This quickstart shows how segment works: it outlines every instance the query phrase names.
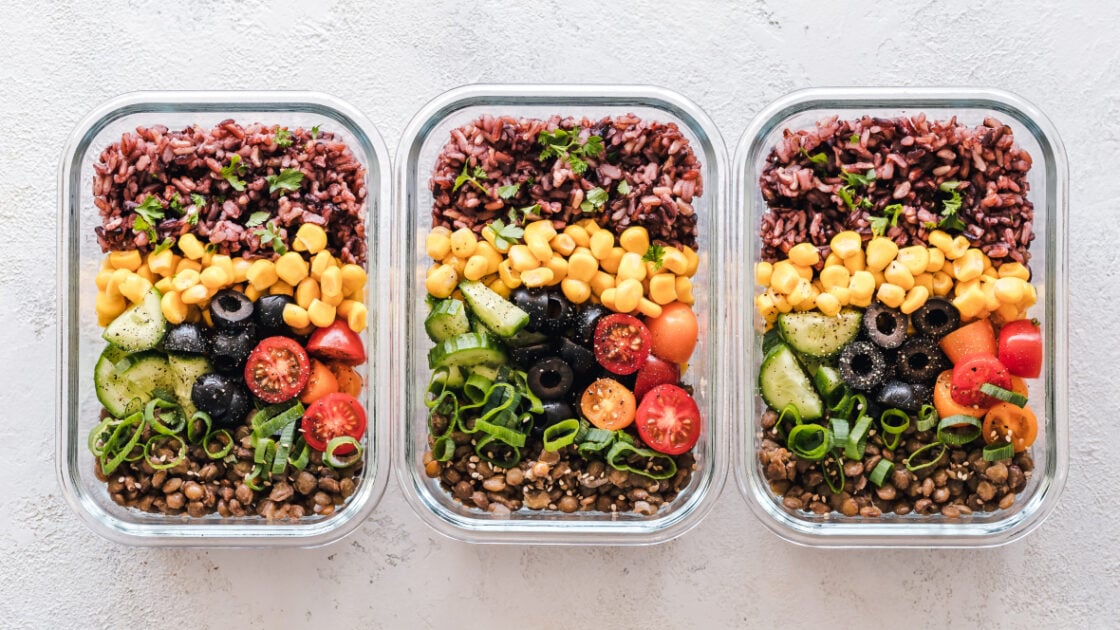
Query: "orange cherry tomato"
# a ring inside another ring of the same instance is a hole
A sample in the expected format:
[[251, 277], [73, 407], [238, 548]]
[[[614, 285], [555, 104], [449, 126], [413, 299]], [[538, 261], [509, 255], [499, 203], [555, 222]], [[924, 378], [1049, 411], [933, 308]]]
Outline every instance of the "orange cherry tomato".
[[940, 419], [956, 415], [965, 415], [977, 418], [983, 417], [988, 409], [980, 407], [963, 405], [955, 401], [952, 397], [952, 370], [945, 370], [938, 377], [934, 385], [933, 402]]
[[975, 354], [989, 355], [993, 357], [997, 356], [997, 343], [993, 327], [989, 319], [984, 318], [963, 326], [944, 336], [938, 344], [952, 363], [956, 364], [968, 357]]
[[686, 363], [692, 354], [698, 339], [698, 322], [696, 316], [689, 305], [679, 302], [673, 302], [662, 307], [662, 313], [657, 317], [646, 318], [645, 322], [650, 331], [652, 339], [652, 354], [671, 363]]
[[338, 391], [343, 392], [355, 397], [359, 397], [362, 389], [363, 382], [362, 378], [351, 366], [338, 362], [331, 362], [326, 365], [334, 375], [338, 384]]
[[626, 387], [614, 379], [608, 378], [600, 378], [592, 383], [584, 392], [581, 398], [581, 409], [583, 416], [598, 428], [612, 431], [622, 429], [630, 425], [634, 421], [636, 410], [636, 401], [632, 392]]
[[1015, 452], [1022, 452], [1031, 446], [1037, 437], [1038, 425], [1035, 414], [1027, 407], [1021, 408], [1013, 404], [1001, 402], [988, 410], [984, 417], [982, 435], [986, 443], [1009, 442], [1013, 444]]
[[315, 359], [311, 359], [311, 374], [306, 385], [299, 396], [302, 403], [309, 404], [328, 394], [339, 391], [339, 386], [336, 377], [326, 365]]

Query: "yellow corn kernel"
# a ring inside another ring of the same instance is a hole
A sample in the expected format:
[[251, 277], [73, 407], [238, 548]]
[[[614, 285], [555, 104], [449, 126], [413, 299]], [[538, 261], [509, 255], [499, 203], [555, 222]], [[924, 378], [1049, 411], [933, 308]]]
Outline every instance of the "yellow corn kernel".
[[561, 288], [564, 295], [568, 300], [574, 304], [581, 304], [585, 302], [590, 298], [591, 292], [590, 285], [586, 282], [569, 277], [561, 280]]
[[243, 293], [248, 297], [250, 301], [255, 302], [262, 296], [262, 292], [258, 290], [251, 284], [247, 284], [244, 288]]
[[576, 246], [574, 239], [569, 235], [565, 233], [559, 233], [548, 242], [552, 250], [566, 257], [571, 255]]
[[[499, 241], [496, 237], [494, 230], [488, 225], [481, 230], [480, 235], [484, 241], [488, 243], [492, 246], [499, 252], [504, 254], [508, 252], [510, 246], [510, 242], [504, 239]], [[450, 248], [450, 241], [448, 241], [448, 247]]]
[[952, 237], [947, 233], [941, 230], [934, 230], [929, 233], [927, 240], [930, 245], [940, 250], [943, 254], [947, 253], [953, 249]]
[[967, 249], [965, 253], [953, 260], [953, 276], [959, 281], [966, 281], [975, 279], [981, 276], [984, 269], [982, 257], [982, 253], [977, 249]]
[[848, 287], [850, 282], [851, 275], [847, 268], [843, 266], [826, 266], [820, 273], [820, 279], [821, 285], [826, 291], [834, 287]]
[[570, 224], [564, 229], [564, 233], [570, 236], [578, 247], [589, 247], [590, 243], [590, 234], [582, 226], [574, 224]]
[[205, 268], [200, 275], [200, 281], [204, 286], [213, 291], [217, 291], [229, 284], [231, 279], [226, 273], [224, 269], [220, 266], [215, 265]]
[[363, 303], [356, 303], [346, 316], [347, 324], [352, 331], [357, 332], [362, 332], [368, 326], [368, 309]]
[[933, 295], [943, 297], [949, 294], [952, 290], [954, 286], [954, 282], [951, 276], [942, 271], [937, 271], [932, 274], [932, 291]]
[[319, 281], [320, 298], [325, 301], [336, 306], [340, 303], [344, 295], [341, 271], [338, 267], [332, 267], [325, 270]]
[[125, 251], [111, 251], [108, 256], [109, 264], [115, 269], [126, 269], [135, 272], [142, 262], [141, 255], [138, 250], [129, 250]]
[[849, 304], [850, 300], [850, 289], [847, 287], [838, 286], [828, 289], [826, 292], [831, 294], [836, 297], [841, 306], [845, 306]]
[[197, 284], [181, 292], [180, 296], [184, 304], [196, 304], [201, 305], [207, 302], [213, 294], [205, 285]]
[[319, 283], [309, 277], [304, 279], [296, 286], [294, 295], [296, 303], [305, 309], [308, 309], [312, 301], [320, 298], [321, 293]]
[[185, 269], [176, 273], [172, 279], [172, 288], [177, 291], [182, 292], [200, 283], [200, 273], [192, 269]]
[[848, 230], [837, 233], [830, 241], [830, 245], [832, 252], [838, 255], [841, 259], [846, 260], [853, 256], [858, 252], [862, 252], [862, 239], [857, 232]]
[[980, 280], [980, 287], [985, 297], [985, 311], [989, 312], [993, 312], [999, 308], [1001, 302], [995, 293], [995, 284], [996, 280], [983, 275]]
[[296, 286], [301, 281], [309, 275], [308, 264], [298, 252], [287, 252], [278, 259], [275, 264], [275, 269], [279, 278], [291, 286]]
[[828, 256], [825, 259], [823, 267], [826, 268], [836, 266], [843, 266], [844, 262], [842, 258], [834, 252], [830, 252]]
[[1023, 300], [1019, 305], [1024, 309], [1034, 305], [1037, 301], [1037, 292], [1033, 284], [1025, 284], [1025, 295]]
[[477, 239], [474, 233], [471, 229], [465, 227], [457, 230], [450, 235], [450, 248], [451, 254], [464, 259], [469, 258], [474, 252], [477, 246]]
[[615, 301], [616, 311], [628, 313], [636, 310], [643, 295], [643, 291], [641, 282], [633, 278], [627, 278], [619, 281], [616, 288]]
[[632, 278], [640, 282], [646, 278], [646, 268], [642, 259], [642, 255], [631, 251], [626, 251], [622, 256], [617, 268], [617, 276], [619, 281]]
[[643, 297], [640, 300], [637, 308], [638, 312], [647, 317], [654, 318], [659, 317], [662, 313], [662, 306], [655, 303], [648, 299]]
[[541, 263], [532, 253], [526, 245], [518, 244], [511, 247], [508, 254], [508, 258], [512, 268], [520, 272], [527, 271], [539, 267]]
[[153, 286], [151, 282], [137, 274], [133, 274], [120, 285], [120, 292], [123, 297], [134, 303], [139, 303], [142, 299], [145, 293]]
[[806, 267], [811, 267], [817, 264], [820, 260], [819, 252], [816, 246], [811, 243], [803, 242], [795, 245], [788, 251], [787, 256], [794, 264]]
[[926, 272], [931, 273], [941, 270], [945, 262], [944, 253], [939, 248], [933, 247], [928, 247], [927, 250], [928, 258], [925, 270]]
[[950, 250], [945, 252], [946, 258], [953, 260], [962, 256], [971, 248], [971, 244], [965, 236], [959, 235], [952, 239]]
[[120, 315], [123, 311], [127, 309], [128, 305], [124, 297], [119, 294], [114, 296], [99, 292], [95, 300], [95, 309], [99, 316], [104, 316], [111, 320]]
[[459, 274], [453, 267], [447, 264], [442, 264], [427, 275], [425, 286], [428, 293], [437, 298], [448, 298], [456, 288], [459, 280]]
[[792, 306], [788, 301], [784, 295], [779, 295], [771, 294], [770, 296], [778, 312], [784, 314], [793, 311]]
[[323, 273], [329, 268], [338, 266], [335, 258], [327, 251], [320, 251], [311, 258], [309, 264], [309, 276], [316, 280], [320, 280]]
[[174, 252], [170, 248], [157, 253], [154, 252], [148, 255], [147, 262], [149, 267], [153, 272], [162, 276], [167, 276], [172, 275], [177, 262]]
[[[535, 258], [543, 264], [548, 262], [552, 257], [554, 253], [551, 248], [548, 241], [544, 239], [539, 233], [535, 236], [526, 235], [525, 243], [529, 250]], [[550, 222], [541, 222], [545, 224]]]
[[929, 262], [929, 251], [926, 247], [918, 245], [900, 248], [896, 260], [908, 270], [912, 276], [916, 276], [921, 273], [925, 272]]
[[623, 231], [619, 238], [619, 244], [628, 252], [635, 253], [642, 257], [646, 253], [650, 245], [650, 241], [648, 231], [643, 226], [631, 226]]
[[780, 293], [787, 295], [793, 291], [797, 285], [799, 281], [803, 279], [793, 264], [788, 260], [782, 260], [773, 265], [770, 282], [770, 286]]
[[511, 290], [500, 278], [496, 278], [487, 284], [488, 287], [503, 298], [509, 299]]
[[293, 249], [298, 252], [306, 251], [311, 254], [315, 254], [323, 250], [327, 244], [327, 234], [321, 226], [311, 223], [304, 223], [298, 229], [293, 242]]
[[983, 290], [977, 285], [972, 285], [964, 292], [956, 297], [952, 301], [953, 305], [959, 310], [963, 319], [968, 320], [976, 318], [982, 311], [985, 307], [986, 301]]
[[876, 297], [882, 303], [892, 308], [897, 308], [901, 306], [906, 296], [906, 291], [897, 285], [890, 283], [883, 283], [877, 290]]
[[886, 282], [885, 278], [881, 270], [872, 270], [868, 272], [871, 273], [873, 277], [875, 282], [875, 286], [877, 287]]
[[675, 281], [675, 292], [677, 297], [677, 301], [684, 303], [691, 306], [695, 302], [692, 290], [693, 286], [690, 278], [683, 276], [678, 276]]
[[477, 246], [474, 255], [478, 256], [482, 256], [486, 259], [487, 269], [487, 274], [497, 273], [498, 266], [504, 258], [492, 245], [485, 241], [480, 241]]
[[1022, 264], [1017, 262], [1009, 262], [1002, 265], [998, 268], [998, 277], [1003, 278], [1010, 277], [1019, 278], [1025, 281], [1029, 281], [1030, 277], [1030, 273], [1028, 268]]
[[527, 240], [530, 238], [542, 238], [546, 243], [556, 236], [557, 232], [550, 220], [539, 220], [528, 223], [524, 228], [524, 236]]
[[210, 266], [212, 259], [214, 255], [214, 249], [213, 244], [207, 248], [202, 257], [199, 261], [200, 265], [204, 268]]
[[253, 262], [246, 275], [246, 279], [253, 287], [259, 291], [263, 291], [267, 289], [277, 282], [279, 277], [276, 272], [274, 263], [268, 260], [260, 259]]
[[870, 299], [875, 289], [875, 278], [869, 271], [859, 271], [852, 274], [848, 287], [851, 292], [852, 299]]
[[687, 273], [689, 265], [688, 260], [681, 251], [673, 247], [665, 247], [663, 250], [662, 263], [662, 269], [678, 275], [690, 275]]
[[598, 269], [598, 261], [589, 252], [575, 251], [568, 260], [568, 277], [579, 281], [588, 282], [593, 278]]
[[172, 276], [167, 276], [162, 278], [156, 282], [153, 286], [162, 293], [165, 293], [169, 291], [173, 290], [172, 280]]
[[615, 296], [617, 289], [614, 287], [610, 287], [603, 292], [600, 298], [601, 304], [613, 312], [617, 310], [615, 303]]
[[464, 270], [464, 277], [469, 280], [476, 281], [487, 275], [488, 267], [489, 264], [485, 256], [476, 254], [471, 256], [467, 261]]
[[548, 285], [558, 285], [567, 277], [568, 269], [568, 260], [558, 255], [554, 255], [544, 266], [550, 269], [553, 273], [553, 278]]
[[682, 252], [687, 261], [687, 267], [684, 275], [691, 277], [696, 274], [700, 261], [699, 256], [695, 250], [688, 246], [683, 246]]
[[234, 274], [232, 260], [229, 255], [221, 254], [213, 254], [211, 258], [209, 265], [217, 267], [221, 269], [225, 272], [226, 276], [232, 279]]
[[106, 284], [105, 292], [111, 296], [120, 296], [120, 287], [129, 277], [133, 275], [131, 271], [122, 268], [112, 271]]
[[205, 247], [197, 238], [193, 233], [187, 233], [180, 237], [177, 243], [180, 250], [186, 258], [193, 260], [198, 260], [202, 258], [205, 253]]
[[355, 305], [363, 303], [357, 300], [343, 299], [340, 303], [336, 305], [336, 316], [346, 318]]
[[933, 293], [933, 275], [929, 273], [922, 273], [914, 277], [914, 286], [921, 286], [925, 288], [927, 292], [927, 296]]
[[194, 324], [198, 324], [203, 321], [202, 313], [199, 307], [194, 305], [187, 305], [187, 311], [186, 322]]
[[650, 278], [649, 285], [649, 296], [652, 301], [658, 304], [664, 305], [677, 300], [676, 287], [676, 276], [669, 273], [659, 273]]
[[755, 304], [756, 308], [763, 317], [769, 321], [771, 316], [772, 315], [776, 315], [777, 311], [773, 301], [769, 295], [765, 293], [762, 293], [755, 296]]
[[795, 307], [812, 297], [812, 287], [811, 283], [803, 278], [799, 278], [795, 288], [788, 294], [787, 298], [791, 305]]
[[99, 291], [105, 291], [113, 274], [112, 270], [104, 269], [99, 271], [95, 278], [95, 283]]
[[315, 326], [320, 328], [329, 326], [334, 322], [336, 313], [335, 307], [318, 299], [314, 299], [306, 309], [307, 311], [310, 323]]
[[166, 320], [172, 324], [178, 324], [182, 323], [187, 319], [188, 311], [188, 307], [182, 300], [178, 292], [172, 291], [163, 294], [160, 301], [161, 312]]
[[151, 283], [153, 283], [159, 279], [159, 276], [153, 273], [150, 269], [146, 264], [142, 264], [135, 272], [136, 275], [143, 278], [147, 280]]
[[553, 271], [547, 267], [540, 267], [533, 269], [521, 272], [521, 279], [525, 286], [531, 288], [543, 287], [549, 285], [553, 279]]
[[576, 222], [576, 224], [584, 228], [589, 234], [593, 234], [599, 231], [602, 231], [602, 227], [593, 219], [587, 218]]
[[202, 269], [202, 264], [198, 261], [185, 258], [181, 258], [176, 266], [175, 273], [177, 274], [182, 271], [189, 269], [200, 273]]
[[248, 276], [248, 271], [251, 267], [254, 261], [244, 258], [239, 257], [232, 260], [233, 282], [236, 283], [242, 283], [247, 282]]
[[600, 261], [609, 256], [614, 246], [614, 236], [609, 232], [601, 229], [591, 235], [589, 246], [593, 255]]
[[593, 295], [600, 296], [608, 289], [615, 287], [615, 277], [603, 271], [597, 271], [589, 282]]
[[521, 286], [520, 272], [512, 268], [509, 259], [502, 261], [498, 267], [498, 274], [500, 279], [508, 288], [513, 289], [517, 288]]
[[916, 285], [906, 293], [905, 298], [899, 308], [903, 313], [908, 315], [914, 312], [923, 306], [929, 298], [929, 290], [925, 287], [920, 285]]
[[612, 274], [617, 274], [619, 266], [624, 256], [628, 253], [620, 247], [614, 246], [606, 257], [602, 258], [599, 262], [599, 266], [605, 271]]
[[998, 318], [999, 322], [1004, 324], [1016, 320], [1021, 319], [1019, 308], [1016, 305], [1004, 303], [995, 311], [995, 317]]
[[755, 280], [756, 284], [767, 288], [770, 284], [773, 267], [771, 263], [764, 261], [759, 261], [755, 267]]
[[914, 285], [914, 277], [906, 266], [897, 260], [894, 260], [889, 263], [883, 273], [884, 280], [889, 283], [899, 286], [905, 291], [909, 291]]
[[1017, 304], [1021, 302], [1026, 292], [1024, 288], [1025, 282], [1022, 278], [1008, 276], [995, 280], [994, 287], [995, 294], [1000, 301], [1007, 304]]
[[856, 253], [856, 254], [844, 259], [844, 267], [852, 274], [866, 269], [866, 254], [861, 250]]
[[875, 237], [870, 240], [867, 246], [866, 253], [866, 263], [868, 268], [874, 270], [880, 270], [885, 269], [890, 262], [894, 260], [898, 253], [899, 249], [897, 245], [890, 239], [883, 237]]
[[289, 326], [295, 328], [302, 328], [307, 327], [310, 323], [310, 319], [307, 310], [295, 304], [285, 304], [283, 311], [283, 321]]
[[835, 295], [829, 292], [823, 292], [816, 296], [815, 305], [823, 314], [830, 316], [834, 316], [839, 313], [841, 306], [840, 302]]
[[999, 278], [998, 271], [994, 267], [988, 266], [982, 271], [982, 276], [990, 278], [994, 280]]
[[979, 279], [975, 279], [961, 282], [959, 281], [954, 284], [953, 292], [954, 296], [959, 296], [971, 288], [979, 286]]
[[446, 227], [437, 232], [438, 228], [433, 230], [427, 235], [426, 242], [426, 250], [429, 257], [437, 261], [441, 261], [450, 254], [451, 248], [451, 239]]
[[340, 270], [342, 283], [342, 289], [344, 294], [349, 295], [364, 290], [367, 280], [366, 272], [359, 266], [355, 264], [347, 264], [342, 266]]

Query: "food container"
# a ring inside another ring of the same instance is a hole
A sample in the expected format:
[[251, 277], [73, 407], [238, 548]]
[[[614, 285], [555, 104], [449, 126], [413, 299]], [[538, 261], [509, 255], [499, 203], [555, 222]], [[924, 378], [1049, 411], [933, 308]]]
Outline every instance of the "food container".
[[1039, 299], [1028, 315], [1041, 321], [1045, 361], [1040, 379], [1031, 381], [1030, 406], [1038, 413], [1039, 435], [1032, 448], [1035, 464], [1034, 474], [1010, 508], [949, 519], [942, 516], [886, 515], [878, 518], [844, 517], [835, 513], [818, 515], [788, 509], [772, 493], [759, 463], [760, 417], [766, 406], [756, 393], [762, 354], [762, 319], [754, 303], [752, 289], [735, 292], [732, 310], [747, 336], [741, 354], [741, 380], [753, 385], [742, 389], [735, 428], [735, 473], [740, 489], [757, 516], [772, 532], [793, 543], [824, 547], [981, 547], [1002, 545], [1027, 535], [1054, 509], [1066, 481], [1068, 466], [1067, 415], [1068, 350], [1067, 307], [1067, 204], [1068, 170], [1065, 152], [1055, 128], [1037, 108], [1015, 95], [992, 89], [851, 88], [802, 90], [781, 98], [759, 114], [744, 135], [734, 158], [736, 184], [734, 200], [744, 205], [744, 223], [734, 227], [745, 244], [742, 263], [731, 265], [747, 274], [739, 286], [753, 286], [751, 271], [760, 257], [759, 224], [767, 207], [757, 184], [768, 153], [786, 130], [811, 128], [817, 120], [837, 114], [842, 120], [866, 115], [888, 118], [923, 113], [932, 121], [956, 116], [961, 124], [977, 125], [990, 115], [1012, 128], [1016, 142], [1034, 158], [1028, 177], [1035, 214], [1033, 228], [1037, 236], [1031, 245], [1032, 282]]
[[[392, 362], [401, 368], [390, 375], [393, 398], [390, 410], [394, 414], [396, 473], [408, 501], [424, 522], [452, 538], [475, 542], [597, 544], [648, 544], [672, 539], [695, 525], [709, 510], [725, 479], [727, 392], [732, 386], [729, 357], [720, 343], [726, 339], [723, 261], [727, 245], [724, 168], [726, 160], [722, 139], [709, 118], [694, 104], [667, 89], [639, 86], [605, 86], [473, 85], [454, 89], [433, 100], [416, 115], [404, 133], [398, 153], [391, 261], [393, 323]], [[429, 447], [424, 400], [430, 374], [425, 358], [431, 344], [424, 332], [425, 273], [430, 263], [425, 248], [425, 235], [431, 227], [432, 195], [427, 184], [439, 152], [450, 136], [450, 131], [484, 114], [547, 118], [552, 114], [595, 117], [632, 113], [644, 119], [678, 123], [702, 163], [705, 192], [696, 203], [701, 261], [694, 283], [701, 336], [688, 371], [705, 424], [695, 451], [697, 466], [690, 483], [673, 502], [650, 516], [627, 513], [533, 511], [523, 508], [503, 518], [461, 505], [424, 473], [423, 455]]]
[[57, 416], [57, 473], [65, 497], [77, 514], [97, 533], [115, 542], [138, 545], [217, 546], [313, 546], [327, 544], [354, 530], [372, 512], [385, 487], [388, 471], [388, 433], [384, 417], [377, 413], [389, 391], [384, 386], [370, 387], [370, 383], [382, 383], [389, 346], [382, 337], [388, 332], [378, 314], [386, 299], [378, 291], [369, 291], [369, 324], [362, 336], [368, 350], [363, 401], [369, 420], [365, 438], [365, 467], [355, 492], [343, 507], [328, 517], [306, 517], [296, 522], [270, 521], [255, 516], [222, 518], [216, 513], [201, 518], [153, 514], [116, 505], [94, 473], [94, 458], [87, 447], [87, 435], [98, 422], [100, 407], [93, 388], [93, 367], [104, 345], [94, 308], [97, 291], [94, 281], [103, 255], [93, 230], [101, 221], [92, 197], [93, 166], [103, 148], [141, 125], [162, 124], [174, 129], [196, 124], [209, 127], [229, 117], [243, 123], [258, 122], [307, 127], [318, 125], [339, 135], [367, 169], [368, 210], [367, 225], [369, 283], [375, 286], [385, 284], [386, 273], [380, 247], [389, 193], [389, 161], [382, 138], [362, 114], [337, 98], [314, 92], [140, 92], [121, 96], [99, 106], [79, 123], [64, 147], [59, 175], [58, 305], [60, 317]]

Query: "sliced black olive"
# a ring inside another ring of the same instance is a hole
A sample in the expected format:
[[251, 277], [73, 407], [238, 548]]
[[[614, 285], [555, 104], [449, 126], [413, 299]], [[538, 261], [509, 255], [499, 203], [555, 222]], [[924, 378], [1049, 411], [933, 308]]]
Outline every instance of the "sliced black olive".
[[875, 400], [886, 408], [895, 408], [910, 412], [916, 412], [921, 404], [915, 392], [914, 385], [897, 380], [889, 380], [881, 387]]
[[543, 413], [535, 419], [532, 434], [539, 436], [542, 434], [544, 429], [566, 419], [577, 418], [571, 405], [567, 402], [560, 400], [547, 400], [542, 403], [543, 409]]
[[598, 320], [603, 316], [610, 314], [610, 311], [601, 305], [588, 303], [584, 305], [576, 317], [576, 336], [574, 340], [586, 347], [591, 347], [593, 343], [596, 328]]
[[568, 363], [575, 374], [581, 377], [586, 376], [592, 376], [594, 372], [597, 372], [597, 363], [593, 351], [575, 342], [568, 338], [562, 338], [559, 354], [561, 358]]
[[530, 315], [530, 321], [524, 329], [531, 331], [543, 331], [549, 308], [549, 297], [548, 292], [542, 289], [530, 289], [521, 286], [510, 294], [510, 301]]
[[961, 319], [959, 310], [947, 299], [938, 297], [930, 297], [926, 303], [911, 315], [911, 321], [917, 331], [921, 334], [936, 338], [940, 338], [959, 327]]
[[541, 398], [549, 400], [562, 398], [570, 391], [573, 381], [573, 373], [571, 367], [559, 357], [550, 357], [542, 360], [533, 365], [527, 372], [527, 382], [531, 391]]
[[932, 404], [933, 386], [927, 383], [915, 383], [911, 384], [915, 397], [919, 404], [919, 406], [926, 404]]
[[879, 302], [873, 302], [865, 311], [861, 323], [867, 335], [868, 339], [880, 347], [888, 349], [899, 348], [906, 338], [908, 324], [906, 315], [897, 309], [891, 308]]
[[575, 324], [578, 308], [574, 305], [559, 291], [550, 291], [547, 296], [547, 308], [545, 317], [542, 323], [543, 332], [558, 335], [569, 329]]
[[207, 344], [203, 330], [199, 325], [188, 323], [182, 323], [171, 328], [165, 336], [163, 342], [164, 348], [168, 353], [191, 354], [203, 354], [207, 352]]
[[941, 371], [946, 369], [951, 365], [934, 338], [919, 336], [910, 338], [899, 348], [897, 358], [897, 372], [900, 379], [910, 383], [928, 383], [933, 381]]
[[218, 331], [211, 336], [210, 343], [210, 359], [215, 368], [221, 372], [232, 372], [243, 368], [247, 359], [257, 342], [255, 325], [251, 325], [241, 331]]
[[295, 303], [292, 297], [281, 294], [260, 297], [257, 301], [255, 307], [255, 320], [265, 336], [271, 336], [286, 333], [289, 329], [282, 318], [285, 305]]
[[870, 390], [882, 383], [886, 376], [887, 368], [885, 359], [881, 350], [872, 343], [864, 341], [856, 341], [845, 347], [839, 358], [839, 367], [842, 380], [854, 389], [863, 390]]
[[244, 294], [231, 289], [225, 289], [216, 293], [210, 302], [209, 306], [212, 320], [215, 327], [220, 330], [229, 330], [233, 331], [240, 330], [252, 323], [254, 308], [252, 301]]
[[234, 392], [239, 385], [235, 378], [221, 374], [211, 373], [199, 376], [192, 386], [191, 397], [192, 403], [200, 410], [210, 415], [212, 419], [220, 417], [226, 417], [232, 407]]
[[245, 420], [252, 407], [253, 399], [247, 388], [235, 380], [234, 388], [230, 398], [228, 410], [224, 415], [211, 417], [216, 427], [232, 428], [241, 425]]
[[521, 369], [526, 369], [543, 358], [553, 355], [554, 351], [551, 345], [547, 343], [539, 343], [510, 349], [510, 356], [514, 364]]

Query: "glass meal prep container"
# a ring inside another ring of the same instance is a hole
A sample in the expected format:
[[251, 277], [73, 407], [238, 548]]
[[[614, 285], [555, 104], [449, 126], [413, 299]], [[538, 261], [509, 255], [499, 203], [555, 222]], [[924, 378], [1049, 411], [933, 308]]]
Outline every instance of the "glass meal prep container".
[[[390, 375], [393, 394], [395, 472], [408, 501], [424, 522], [449, 537], [472, 542], [582, 544], [648, 544], [672, 539], [692, 527], [706, 514], [720, 490], [725, 474], [727, 390], [732, 387], [729, 356], [720, 349], [726, 334], [724, 311], [726, 290], [722, 277], [726, 231], [724, 166], [726, 161], [722, 140], [709, 118], [695, 104], [668, 90], [644, 86], [538, 85], [470, 85], [451, 90], [429, 103], [415, 116], [402, 136], [396, 167], [396, 187], [391, 263], [394, 329], [392, 359], [399, 368]], [[701, 163], [704, 193], [694, 201], [698, 223], [698, 252], [701, 258], [694, 282], [695, 311], [699, 320], [699, 340], [684, 379], [692, 385], [703, 421], [700, 439], [693, 451], [697, 464], [690, 481], [674, 499], [649, 516], [634, 513], [535, 511], [523, 507], [504, 516], [465, 506], [425, 473], [424, 453], [430, 449], [425, 401], [430, 374], [426, 357], [433, 344], [425, 333], [425, 274], [431, 264], [424, 241], [432, 225], [433, 196], [428, 184], [438, 156], [453, 130], [484, 115], [543, 118], [555, 115], [591, 118], [633, 114], [645, 120], [677, 123]]]
[[[743, 264], [731, 265], [747, 274], [738, 285], [745, 288], [733, 295], [736, 321], [748, 336], [741, 355], [743, 380], [752, 385], [741, 389], [742, 414], [735, 414], [735, 474], [738, 485], [758, 518], [779, 537], [798, 544], [823, 547], [977, 547], [1001, 545], [1016, 540], [1036, 528], [1055, 507], [1068, 475], [1067, 416], [1068, 342], [1067, 319], [1067, 203], [1068, 169], [1064, 149], [1054, 127], [1037, 108], [1015, 95], [992, 89], [840, 88], [800, 90], [777, 100], [758, 115], [742, 138], [734, 158], [736, 186], [733, 199], [744, 206], [743, 223], [735, 228], [745, 244]], [[774, 494], [763, 472], [759, 454], [763, 435], [759, 422], [766, 408], [758, 389], [762, 358], [763, 318], [753, 296], [761, 289], [755, 284], [754, 267], [761, 259], [760, 224], [768, 208], [758, 182], [768, 155], [788, 130], [812, 129], [817, 121], [836, 115], [842, 122], [868, 115], [877, 118], [905, 117], [924, 113], [929, 121], [957, 118], [958, 123], [974, 127], [990, 116], [1011, 127], [1016, 143], [1034, 159], [1026, 178], [1030, 187], [1027, 198], [1035, 203], [1033, 229], [1037, 236], [1031, 244], [1030, 281], [1039, 296], [1026, 315], [1040, 320], [1043, 343], [1043, 367], [1038, 379], [1029, 379], [1029, 405], [1038, 417], [1038, 436], [1031, 449], [1035, 467], [1024, 488], [1009, 508], [948, 518], [938, 513], [929, 516], [884, 514], [880, 517], [846, 517], [835, 511], [821, 515], [785, 507], [781, 497]]]
[[[388, 389], [371, 384], [382, 382], [388, 347], [383, 338], [382, 293], [368, 288], [385, 284], [386, 273], [381, 246], [390, 187], [388, 154], [378, 132], [360, 112], [337, 98], [314, 92], [138, 92], [121, 96], [99, 106], [79, 123], [65, 145], [59, 176], [59, 283], [58, 306], [60, 314], [56, 466], [63, 494], [76, 513], [97, 533], [114, 542], [137, 545], [216, 546], [315, 546], [332, 542], [354, 530], [372, 512], [384, 489], [388, 473], [388, 432], [384, 419], [377, 412]], [[269, 520], [255, 515], [222, 517], [216, 512], [199, 517], [153, 513], [120, 506], [110, 498], [106, 484], [95, 477], [94, 458], [87, 444], [88, 433], [99, 423], [100, 404], [94, 390], [94, 366], [105, 345], [95, 312], [96, 278], [104, 257], [93, 229], [102, 223], [93, 195], [94, 167], [102, 150], [139, 126], [163, 125], [175, 131], [196, 124], [207, 129], [228, 118], [244, 126], [252, 123], [328, 131], [342, 139], [365, 169], [368, 325], [360, 335], [368, 353], [366, 363], [355, 367], [365, 380], [359, 398], [369, 420], [364, 438], [364, 467], [348, 500], [328, 516], [306, 516], [297, 520]]]

